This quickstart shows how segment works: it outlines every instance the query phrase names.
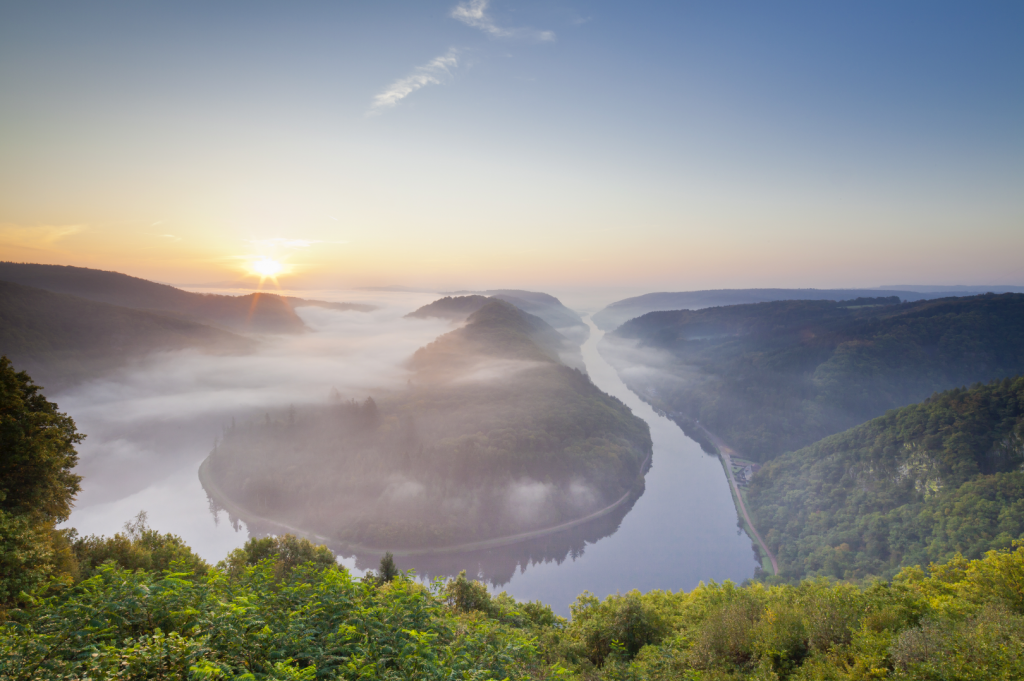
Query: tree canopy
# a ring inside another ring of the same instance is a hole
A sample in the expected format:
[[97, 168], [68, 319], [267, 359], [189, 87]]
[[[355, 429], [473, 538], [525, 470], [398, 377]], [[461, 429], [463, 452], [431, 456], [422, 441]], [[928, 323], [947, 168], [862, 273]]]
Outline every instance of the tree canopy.
[[81, 478], [71, 472], [78, 460], [75, 447], [83, 438], [70, 417], [58, 411], [57, 405], [48, 401], [25, 371], [17, 372], [8, 358], [0, 356], [0, 607], [10, 604], [26, 589], [31, 590], [48, 576], [61, 559], [60, 553], [68, 554], [66, 537], [54, 529], [56, 524], [68, 518]]

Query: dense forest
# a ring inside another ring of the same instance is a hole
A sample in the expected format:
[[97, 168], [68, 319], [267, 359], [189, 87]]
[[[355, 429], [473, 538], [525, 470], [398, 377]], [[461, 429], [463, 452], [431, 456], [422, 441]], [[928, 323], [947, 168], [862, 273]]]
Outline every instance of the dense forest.
[[846, 301], [785, 301], [687, 311], [653, 312], [628, 322], [607, 337], [601, 349], [632, 389], [686, 427], [696, 420], [748, 457], [764, 462], [786, 451], [793, 451], [899, 407], [921, 401], [934, 392], [1024, 373], [1024, 294], [988, 295], [895, 304], [887, 297]]
[[627, 498], [641, 481], [652, 448], [647, 425], [617, 400], [597, 390], [586, 375], [558, 361], [566, 340], [545, 322], [501, 300], [493, 300], [470, 316], [466, 324], [417, 351], [410, 361], [409, 387], [400, 393], [357, 401], [337, 399], [319, 407], [306, 407], [229, 428], [201, 471], [210, 496], [237, 514], [266, 518], [351, 545], [397, 549], [430, 549], [536, 531], [582, 518]]
[[891, 577], [903, 566], [947, 561], [957, 554], [976, 559], [989, 550], [1008, 548], [1015, 539], [1024, 538], [1024, 376], [934, 395], [920, 404], [905, 407], [770, 462], [754, 477], [746, 499], [755, 523], [780, 562], [780, 578], [792, 580], [811, 574], [856, 581], [871, 576]]

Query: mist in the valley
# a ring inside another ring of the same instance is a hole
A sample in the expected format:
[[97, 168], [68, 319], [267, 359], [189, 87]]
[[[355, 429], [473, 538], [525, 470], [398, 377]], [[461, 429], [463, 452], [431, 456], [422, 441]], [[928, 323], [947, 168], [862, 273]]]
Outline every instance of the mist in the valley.
[[[402, 389], [408, 379], [407, 360], [417, 349], [451, 328], [449, 322], [433, 319], [403, 319], [403, 315], [435, 297], [428, 294], [390, 294], [372, 302], [379, 307], [372, 312], [342, 311], [307, 306], [296, 310], [312, 332], [259, 336], [256, 350], [242, 355], [207, 354], [192, 350], [153, 354], [116, 372], [49, 397], [75, 419], [79, 431], [88, 435], [78, 448], [80, 461], [75, 471], [84, 478], [70, 522], [82, 534], [112, 534], [140, 510], [147, 510], [152, 527], [182, 535], [208, 560], [219, 560], [231, 547], [242, 544], [247, 537], [222, 522], [218, 527], [210, 522], [205, 495], [195, 473], [231, 421], [244, 422], [286, 409], [324, 403], [332, 393], [351, 400]], [[319, 297], [336, 300], [341, 293], [316, 292]]]
[[[282, 525], [365, 549], [412, 551], [436, 550], [526, 539], [523, 533], [546, 532], [623, 501], [641, 477], [650, 446], [647, 426], [621, 404], [596, 388], [584, 372], [561, 361], [569, 342], [550, 325], [503, 300], [480, 299], [464, 325], [417, 350], [405, 364], [408, 370], [405, 387], [362, 400], [346, 400], [335, 390], [323, 403], [293, 407], [242, 423], [233, 423], [199, 473], [214, 502], [243, 517], [272, 520]], [[444, 298], [437, 307], [463, 307], [465, 299]]]

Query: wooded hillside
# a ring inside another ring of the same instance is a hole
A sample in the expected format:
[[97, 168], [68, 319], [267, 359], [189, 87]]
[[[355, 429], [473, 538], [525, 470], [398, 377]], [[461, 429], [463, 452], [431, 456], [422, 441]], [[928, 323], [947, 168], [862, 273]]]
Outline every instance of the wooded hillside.
[[787, 301], [648, 314], [630, 321], [609, 337], [602, 350], [630, 387], [683, 424], [697, 420], [737, 450], [762, 462], [784, 452], [792, 451], [885, 413], [890, 409], [918, 402], [939, 391], [1024, 373], [1024, 294], [1006, 294], [942, 299], [893, 305], [880, 301]]
[[1014, 540], [1024, 538], [1024, 376], [937, 394], [919, 404], [905, 407], [767, 463], [754, 477], [748, 493], [748, 506], [758, 529], [780, 561], [781, 578], [790, 580], [810, 575], [856, 580], [871, 576], [891, 577], [902, 566], [948, 561], [957, 554], [979, 559], [987, 550], [1009, 548]]

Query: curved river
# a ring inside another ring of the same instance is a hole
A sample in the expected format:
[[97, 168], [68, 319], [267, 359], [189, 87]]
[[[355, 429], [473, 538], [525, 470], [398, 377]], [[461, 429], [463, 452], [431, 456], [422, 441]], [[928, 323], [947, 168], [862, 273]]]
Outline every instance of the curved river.
[[611, 535], [585, 545], [581, 554], [558, 562], [554, 560], [523, 565], [500, 590], [506, 590], [520, 600], [542, 600], [564, 615], [577, 595], [586, 590], [598, 596], [638, 589], [690, 590], [702, 581], [731, 579], [740, 582], [752, 576], [757, 563], [750, 539], [737, 527], [737, 514], [720, 459], [704, 453], [698, 444], [684, 435], [677, 425], [657, 413], [625, 386], [612, 366], [601, 355], [597, 348], [604, 334], [586, 317], [592, 333], [582, 350], [588, 372], [597, 387], [621, 400], [649, 424], [654, 445], [652, 465], [645, 478], [645, 490]]
[[[369, 347], [381, 366], [398, 366], [401, 358], [450, 327], [424, 322], [412, 327], [398, 315], [383, 310], [375, 320], [355, 312], [333, 338], [347, 338], [353, 354], [340, 356], [331, 338], [303, 338], [302, 355], [293, 347], [267, 352], [270, 361], [258, 365], [253, 358], [239, 358], [237, 372], [224, 360], [180, 355], [139, 368], [135, 373], [76, 389], [55, 398], [62, 410], [67, 411], [89, 437], [80, 448], [83, 489], [69, 523], [82, 534], [112, 534], [143, 508], [155, 530], [181, 535], [203, 558], [215, 562], [248, 539], [249, 533], [261, 534], [273, 528], [249, 527], [212, 507], [197, 477], [197, 469], [234, 410], [262, 409], [268, 394], [284, 405], [331, 386], [319, 382], [336, 367], [366, 366]], [[750, 539], [737, 528], [737, 516], [722, 464], [631, 392], [597, 350], [604, 334], [587, 319], [592, 331], [582, 350], [588, 373], [598, 387], [621, 400], [650, 425], [655, 450], [642, 494], [611, 514], [580, 527], [519, 544], [471, 553], [398, 559], [399, 569], [414, 568], [420, 576], [453, 575], [463, 569], [522, 600], [541, 600], [566, 616], [571, 602], [585, 590], [600, 596], [637, 589], [690, 590], [701, 581], [751, 578], [757, 564]], [[306, 320], [327, 334], [341, 317], [311, 310]], [[374, 567], [379, 556], [342, 556], [341, 562], [357, 572]], [[392, 324], [393, 355], [381, 355], [381, 327]]]

